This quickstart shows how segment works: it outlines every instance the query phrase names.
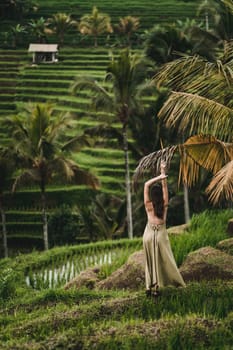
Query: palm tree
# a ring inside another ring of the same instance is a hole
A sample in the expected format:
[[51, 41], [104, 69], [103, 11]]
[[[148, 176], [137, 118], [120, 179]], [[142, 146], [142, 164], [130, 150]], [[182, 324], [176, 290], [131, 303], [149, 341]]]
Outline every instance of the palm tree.
[[32, 20], [28, 23], [30, 30], [32, 33], [32, 34], [36, 36], [36, 41], [37, 39], [39, 43], [42, 43], [46, 41], [46, 36], [47, 34], [51, 34], [51, 30], [48, 29], [46, 20], [42, 17], [41, 17], [37, 20]]
[[169, 24], [161, 26], [162, 25], [156, 25], [148, 32], [144, 36], [144, 42], [145, 52], [148, 58], [153, 59], [157, 64], [163, 64], [176, 58], [177, 58], [177, 52], [187, 52], [191, 47], [190, 41], [184, 33], [180, 28], [180, 24], [175, 23], [173, 24]]
[[[48, 229], [47, 214], [46, 189], [48, 185], [53, 182], [62, 182], [84, 184], [89, 185], [95, 189], [98, 184], [98, 180], [88, 172], [82, 169], [73, 161], [69, 157], [68, 151], [75, 148], [78, 144], [79, 138], [77, 137], [67, 140], [65, 133], [72, 123], [72, 121], [68, 115], [60, 115], [55, 117], [53, 114], [53, 106], [46, 104], [27, 105], [24, 112], [10, 119], [9, 122], [10, 130], [14, 140], [14, 146], [22, 165], [14, 182], [13, 191], [19, 186], [26, 185], [31, 182], [36, 184], [40, 187], [43, 224], [44, 244], [45, 249], [48, 249]], [[85, 138], [80, 136], [81, 143], [85, 145]]]
[[[199, 177], [199, 167], [201, 166], [208, 170], [213, 172], [216, 176], [210, 184], [207, 191], [211, 194], [210, 199], [216, 203], [220, 198], [233, 199], [232, 184], [232, 175], [233, 145], [232, 141], [233, 127], [233, 101], [233, 88], [232, 90], [233, 79], [231, 74], [233, 66], [232, 43], [226, 43], [223, 56], [219, 58], [216, 62], [209, 62], [200, 57], [187, 57], [179, 59], [169, 63], [163, 67], [159, 74], [154, 78], [154, 82], [158, 85], [165, 82], [172, 90], [167, 100], [160, 111], [159, 115], [164, 121], [169, 128], [176, 127], [181, 134], [192, 137], [186, 141], [185, 152], [182, 152], [182, 163], [181, 170], [183, 181], [189, 185], [195, 183]], [[163, 153], [159, 153], [149, 160], [154, 164], [154, 160], [163, 155]]]
[[97, 7], [94, 6], [91, 14], [87, 14], [81, 17], [81, 18], [79, 26], [80, 33], [86, 35], [90, 35], [94, 37], [94, 46], [96, 47], [98, 46], [97, 39], [98, 36], [105, 33], [112, 33], [111, 19], [110, 19], [109, 15], [108, 15], [104, 13], [100, 13], [97, 8]]
[[139, 18], [131, 16], [126, 16], [119, 19], [119, 24], [115, 26], [114, 30], [115, 32], [121, 34], [119, 35], [124, 35], [127, 39], [127, 45], [130, 46], [131, 46], [131, 38], [133, 34], [134, 33], [138, 30], [139, 26]]
[[[211, 31], [217, 35], [217, 36], [223, 40], [229, 40], [232, 38], [233, 24], [233, 6], [231, 1], [225, 0], [203, 0], [198, 7], [197, 15], [204, 14], [205, 18], [205, 29], [207, 33]], [[210, 27], [210, 19], [212, 24]]]
[[129, 239], [133, 237], [132, 209], [131, 200], [130, 174], [129, 165], [128, 134], [128, 127], [130, 118], [133, 118], [134, 114], [139, 112], [143, 108], [142, 97], [144, 92], [148, 91], [148, 85], [146, 79], [149, 68], [151, 68], [151, 63], [136, 54], [132, 55], [128, 49], [121, 51], [118, 58], [113, 57], [107, 69], [107, 73], [105, 79], [109, 86], [105, 88], [97, 83], [94, 79], [86, 77], [77, 79], [72, 88], [74, 94], [75, 93], [82, 89], [89, 89], [92, 93], [92, 98], [93, 106], [97, 109], [101, 109], [113, 113], [122, 126], [122, 134], [123, 142], [122, 146], [125, 158], [125, 179], [127, 210], [127, 219], [128, 233]]
[[48, 20], [48, 24], [51, 25], [52, 29], [53, 32], [57, 35], [58, 39], [60, 45], [63, 45], [64, 41], [64, 36], [66, 32], [70, 29], [75, 26], [77, 26], [77, 22], [71, 19], [73, 18], [69, 17], [71, 16], [64, 13], [56, 13], [58, 14], [54, 14], [53, 17]]
[[219, 4], [214, 0], [205, 0], [201, 2], [198, 7], [197, 15], [202, 15], [202, 13], [205, 17], [205, 27], [206, 31], [209, 31], [210, 27], [209, 22], [210, 18], [214, 24], [216, 24], [218, 23], [220, 18], [219, 13], [220, 7], [219, 9]]

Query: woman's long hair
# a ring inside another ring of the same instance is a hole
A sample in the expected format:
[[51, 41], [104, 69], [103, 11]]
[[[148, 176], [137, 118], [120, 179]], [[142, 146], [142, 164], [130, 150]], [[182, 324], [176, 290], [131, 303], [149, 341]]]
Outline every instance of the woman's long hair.
[[157, 184], [152, 185], [150, 189], [150, 198], [153, 205], [154, 211], [154, 213], [158, 218], [163, 219], [164, 211], [164, 202], [162, 188], [161, 184], [155, 183]]

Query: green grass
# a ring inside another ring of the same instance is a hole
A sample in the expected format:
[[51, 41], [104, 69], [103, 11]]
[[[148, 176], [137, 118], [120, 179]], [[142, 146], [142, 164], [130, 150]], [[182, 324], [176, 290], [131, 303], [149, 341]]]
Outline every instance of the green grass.
[[191, 226], [188, 232], [179, 237], [172, 237], [171, 242], [176, 260], [179, 266], [183, 262], [189, 252], [208, 245], [215, 247], [219, 241], [227, 238], [227, 224], [228, 220], [232, 217], [232, 210], [222, 210], [217, 211], [214, 210], [210, 211], [206, 211], [200, 214], [193, 215], [191, 222]]
[[[112, 349], [137, 350], [151, 349], [168, 350], [193, 350], [216, 350], [221, 349], [230, 350], [233, 340], [232, 324], [233, 320], [233, 281], [205, 281], [188, 283], [186, 288], [177, 288], [169, 287], [161, 289], [161, 295], [156, 301], [146, 298], [143, 290], [134, 291], [118, 290], [102, 290], [75, 289], [65, 290], [61, 287], [50, 288], [41, 272], [68, 262], [70, 258], [81, 260], [96, 254], [117, 252], [111, 264], [102, 264], [100, 275], [103, 279], [121, 266], [132, 252], [142, 248], [142, 240], [139, 238], [130, 240], [106, 241], [76, 246], [55, 248], [47, 252], [22, 255], [12, 259], [0, 260], [1, 275], [0, 280], [0, 347], [7, 350], [14, 349], [29, 350], [50, 349], [74, 349], [84, 350], [91, 349], [108, 350]], [[172, 245], [175, 255], [178, 250], [182, 252], [185, 259], [187, 245], [192, 250], [199, 246], [212, 245], [225, 237], [225, 230], [228, 218], [232, 216], [232, 210], [206, 212], [193, 217], [189, 232], [172, 238]], [[26, 286], [25, 276], [30, 273], [32, 278], [35, 273], [41, 276], [37, 283], [40, 290]]]
[[50, 349], [86, 349], [94, 347], [100, 349], [148, 349], [155, 349], [176, 349], [222, 349], [226, 345], [230, 346], [232, 339], [231, 325], [232, 319], [230, 312], [232, 308], [232, 285], [222, 285], [219, 281], [211, 284], [205, 283], [198, 284], [192, 283], [185, 290], [165, 289], [157, 304], [147, 299], [142, 292], [131, 293], [120, 291], [115, 292], [111, 291], [106, 292], [86, 291], [69, 291], [55, 290], [47, 292], [42, 292], [33, 298], [30, 294], [22, 298], [20, 305], [12, 302], [5, 306], [5, 315], [0, 318], [0, 323], [2, 330], [0, 337], [1, 344], [7, 349], [38, 349], [44, 347]]

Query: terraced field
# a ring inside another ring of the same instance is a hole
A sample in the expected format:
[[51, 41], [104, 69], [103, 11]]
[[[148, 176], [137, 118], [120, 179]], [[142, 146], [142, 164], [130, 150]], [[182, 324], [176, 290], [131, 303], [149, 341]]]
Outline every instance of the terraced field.
[[[87, 49], [76, 49], [68, 50], [62, 50], [57, 64], [51, 64], [31, 65], [30, 59], [25, 51], [14, 51], [0, 52], [0, 65], [6, 68], [1, 70], [0, 78], [2, 82], [0, 100], [0, 115], [2, 117], [15, 112], [17, 104], [24, 102], [50, 102], [54, 104], [56, 110], [63, 112], [71, 112], [74, 116], [75, 124], [71, 134], [75, 135], [82, 132], [84, 129], [96, 126], [103, 122], [101, 117], [101, 113], [97, 114], [90, 110], [90, 99], [85, 93], [77, 98], [70, 93], [70, 85], [76, 76], [85, 75], [90, 75], [98, 80], [103, 79], [109, 59], [107, 49], [93, 50], [91, 54]], [[111, 146], [110, 149], [105, 145], [95, 149], [87, 148], [75, 156], [75, 160], [84, 167], [94, 171], [104, 185], [103, 190], [113, 189], [120, 193], [123, 179], [123, 153], [118, 145], [113, 150], [112, 146], [115, 141], [110, 139]], [[114, 158], [114, 167], [118, 168], [118, 180], [112, 178], [112, 183], [109, 177], [112, 172]], [[113, 116], [109, 116], [111, 124], [117, 127], [121, 126], [114, 121]]]
[[110, 15], [113, 23], [118, 22], [119, 18], [130, 15], [139, 17], [140, 19], [142, 29], [148, 28], [157, 23], [166, 22], [171, 22], [177, 19], [184, 19], [187, 17], [195, 17], [196, 9], [200, 1], [191, 1], [187, 2], [178, 0], [165, 0], [161, 1], [157, 0], [152, 0], [148, 1], [142, 0], [130, 0], [126, 2], [122, 0], [114, 2], [107, 0], [101, 0], [97, 2], [93, 0], [88, 1], [82, 0], [77, 1], [73, 0], [59, 2], [52, 0], [48, 1], [44, 0], [38, 0], [39, 9], [35, 16], [39, 15], [44, 17], [51, 16], [54, 12], [54, 8], [58, 12], [64, 12], [72, 14], [75, 18], [79, 19], [83, 14], [90, 13], [93, 6], [97, 6], [100, 11]]
[[[78, 75], [90, 75], [99, 80], [103, 79], [109, 59], [109, 53], [107, 49], [97, 49], [91, 51], [87, 49], [62, 49], [59, 56], [59, 61], [55, 64], [51, 64], [31, 65], [31, 59], [26, 50], [4, 50], [0, 51], [0, 63], [1, 69], [0, 78], [1, 82], [0, 95], [0, 118], [2, 119], [11, 114], [15, 114], [18, 104], [29, 102], [50, 102], [54, 104], [55, 110], [65, 113], [71, 113], [74, 117], [74, 126], [70, 133], [73, 136], [81, 133], [88, 128], [100, 125], [103, 122], [102, 113], [96, 113], [90, 109], [90, 98], [84, 93], [78, 97], [72, 95], [70, 91], [70, 86], [74, 79]], [[108, 193], [124, 196], [124, 161], [123, 152], [116, 139], [111, 139], [104, 143], [100, 142], [93, 148], [86, 147], [80, 152], [74, 155], [74, 159], [78, 164], [96, 174], [100, 180], [101, 184], [101, 191]], [[36, 240], [42, 227], [41, 223], [35, 223], [38, 219], [40, 222], [39, 205], [29, 202], [29, 207], [24, 209], [36, 211], [37, 217], [32, 220], [22, 219], [22, 208], [21, 204], [17, 205], [17, 200], [12, 200], [9, 206], [9, 210], [14, 209], [14, 220], [8, 224], [8, 233], [12, 233], [12, 237], [17, 238], [19, 230], [26, 238], [33, 229]], [[117, 128], [121, 126], [114, 120], [112, 115], [108, 115], [107, 118], [112, 126]], [[131, 158], [131, 171], [135, 168], [136, 160]], [[2, 141], [5, 137], [4, 129], [0, 128]], [[52, 189], [53, 192], [62, 190], [59, 186]], [[81, 186], [76, 186], [75, 191], [82, 191]], [[17, 210], [19, 210], [20, 220], [17, 219]], [[33, 196], [35, 196], [36, 189], [32, 189]], [[36, 197], [39, 204], [39, 196]]]
[[[15, 50], [5, 49], [0, 49], [0, 135], [2, 143], [6, 138], [1, 122], [4, 118], [15, 112], [18, 104], [28, 102], [44, 102], [49, 101], [53, 103], [57, 111], [73, 113], [75, 121], [71, 134], [77, 135], [87, 128], [98, 126], [102, 121], [103, 113], [90, 111], [90, 101], [86, 93], [80, 94], [78, 98], [70, 94], [70, 86], [77, 75], [90, 75], [100, 81], [104, 76], [108, 61], [114, 45], [114, 36], [110, 37], [108, 43], [105, 36], [100, 37], [100, 48], [93, 49], [92, 38], [82, 38], [76, 29], [65, 36], [65, 43], [70, 45], [59, 50], [59, 61], [55, 64], [47, 64], [33, 65], [27, 51], [29, 42], [34, 39], [28, 33], [21, 44], [23, 48]], [[177, 19], [194, 18], [198, 2], [187, 2], [170, 0], [158, 1], [148, 1], [130, 0], [126, 2], [120, 1], [115, 3], [108, 0], [100, 0], [97, 5], [100, 11], [110, 14], [113, 24], [118, 22], [119, 18], [127, 15], [138, 16], [140, 20], [140, 33], [158, 23], [165, 22], [173, 22]], [[74, 156], [75, 161], [98, 176], [101, 182], [101, 191], [120, 196], [124, 196], [124, 160], [123, 153], [116, 139], [111, 138], [104, 143], [100, 141], [94, 148], [86, 148]], [[9, 211], [7, 215], [9, 237], [16, 242], [18, 238], [29, 237], [32, 231], [35, 239], [42, 238], [41, 231], [40, 214], [38, 190], [34, 188], [20, 191], [14, 198], [7, 201], [7, 207]], [[59, 12], [71, 13], [73, 18], [79, 20], [83, 14], [89, 13], [96, 3], [92, 0], [87, 2], [83, 0], [56, 1], [38, 0], [38, 11], [34, 13], [29, 13], [24, 20], [26, 25], [29, 20], [42, 17], [46, 19]], [[83, 200], [83, 191], [86, 191], [81, 187], [66, 187], [65, 192], [71, 194], [64, 197], [72, 203]], [[63, 189], [59, 186], [49, 189], [49, 196], [57, 198]], [[9, 26], [15, 24], [17, 21], [1, 21], [0, 32], [6, 31]], [[108, 121], [117, 128], [121, 126], [108, 114]], [[130, 155], [131, 173], [135, 167], [137, 161]], [[49, 42], [54, 42], [55, 37], [48, 37]], [[19, 198], [27, 198], [27, 203]], [[30, 197], [36, 198], [32, 203]], [[56, 206], [55, 201], [50, 200]]]
[[[25, 17], [22, 24], [26, 25], [32, 19], [38, 19], [42, 17], [46, 19], [56, 13], [63, 12], [71, 15], [78, 23], [83, 15], [91, 12], [93, 6], [97, 6], [100, 12], [108, 14], [111, 18], [111, 22], [113, 26], [117, 23], [119, 23], [119, 18], [126, 16], [134, 16], [139, 18], [140, 22], [139, 35], [156, 24], [163, 23], [174, 22], [178, 19], [183, 21], [187, 18], [196, 18], [197, 7], [201, 0], [193, 1], [171, 0], [152, 0], [148, 1], [144, 0], [130, 0], [126, 2], [122, 0], [114, 2], [107, 0], [101, 0], [97, 2], [93, 0], [88, 1], [82, 0], [79, 1], [75, 0], [57, 1], [51, 0], [39, 0], [35, 2], [38, 4], [38, 8], [36, 12], [30, 13]], [[69, 33], [65, 34], [65, 43], [71, 46], [78, 46], [80, 47], [93, 45], [93, 39], [87, 36], [83, 37], [75, 27]], [[114, 33], [110, 35], [102, 35], [98, 40], [100, 45], [113, 45], [116, 43]], [[6, 21], [1, 23], [0, 24], [0, 33], [6, 31], [16, 21]], [[22, 45], [33, 41], [33, 38], [28, 32], [24, 37]], [[49, 42], [54, 42], [55, 38], [52, 34], [47, 38]]]

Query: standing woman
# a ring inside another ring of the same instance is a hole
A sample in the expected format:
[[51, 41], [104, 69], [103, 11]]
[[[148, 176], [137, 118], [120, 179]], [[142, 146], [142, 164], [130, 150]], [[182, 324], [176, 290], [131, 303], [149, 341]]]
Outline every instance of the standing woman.
[[148, 295], [158, 296], [158, 288], [170, 285], [177, 286], [181, 286], [185, 287], [184, 281], [179, 271], [174, 258], [166, 228], [166, 223], [168, 203], [168, 197], [167, 176], [165, 173], [166, 164], [161, 160], [161, 173], [159, 176], [152, 178], [145, 183], [144, 188], [144, 203], [148, 221], [143, 236], [143, 244], [145, 256], [145, 271], [146, 293]]

